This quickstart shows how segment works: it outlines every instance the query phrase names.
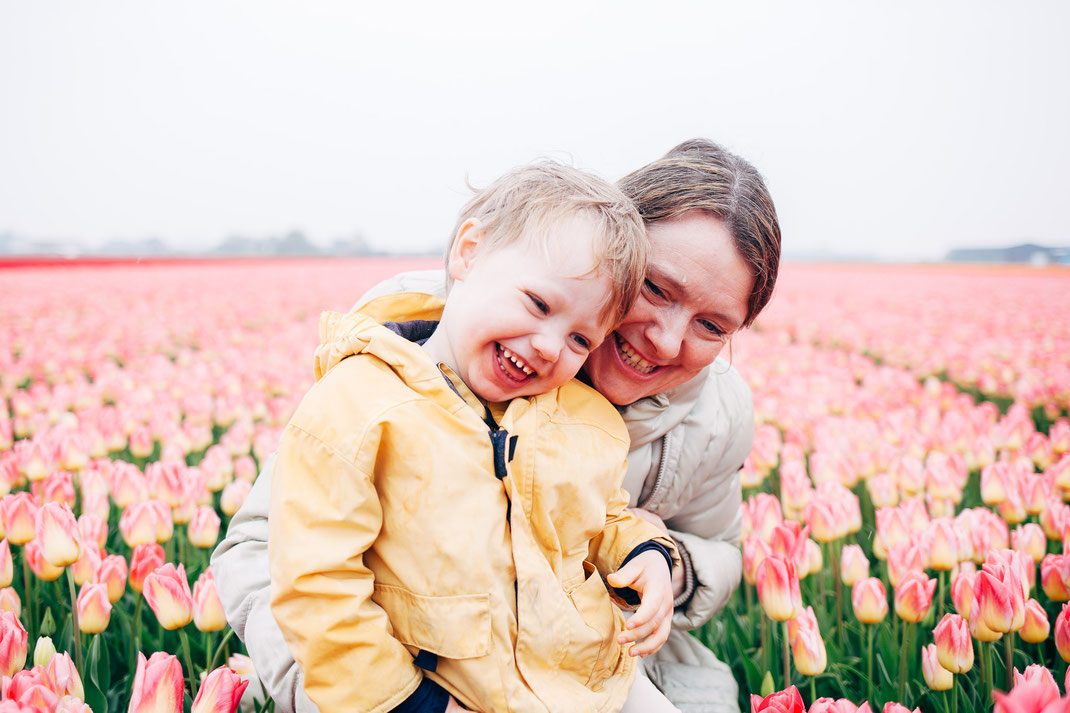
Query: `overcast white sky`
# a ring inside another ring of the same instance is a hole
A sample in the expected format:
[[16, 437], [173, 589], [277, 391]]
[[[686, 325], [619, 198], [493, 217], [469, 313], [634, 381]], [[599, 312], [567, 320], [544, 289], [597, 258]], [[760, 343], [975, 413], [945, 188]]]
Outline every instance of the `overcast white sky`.
[[299, 228], [320, 244], [360, 232], [378, 249], [439, 250], [466, 195], [465, 175], [478, 184], [539, 155], [565, 158], [614, 180], [694, 135], [715, 139], [752, 161], [767, 179], [780, 213], [786, 256], [828, 251], [904, 259], [935, 258], [957, 245], [1000, 245], [1028, 239], [1045, 244], [1070, 244], [1070, 2], [804, 2], [374, 2], [23, 2], [0, 0], [0, 228], [28, 238], [70, 240], [87, 245], [156, 235], [180, 247], [210, 247], [229, 234], [262, 236]]

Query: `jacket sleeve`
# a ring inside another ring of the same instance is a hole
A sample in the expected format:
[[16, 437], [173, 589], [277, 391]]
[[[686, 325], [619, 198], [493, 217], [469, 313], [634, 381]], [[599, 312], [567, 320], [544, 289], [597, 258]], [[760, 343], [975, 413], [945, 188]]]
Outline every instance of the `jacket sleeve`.
[[[305, 676], [305, 691], [322, 713], [385, 713], [404, 701], [416, 690], [424, 676], [405, 647], [393, 637], [387, 615], [372, 599], [374, 579], [363, 558], [379, 533], [383, 515], [371, 476], [322, 440], [291, 422], [284, 432], [275, 461], [269, 524], [270, 540], [271, 611]], [[362, 455], [377, 448], [376, 438], [365, 437], [359, 450]]]
[[268, 546], [268, 515], [274, 455], [266, 461], [243, 505], [231, 520], [225, 537], [212, 554], [211, 563], [216, 585], [229, 624], [247, 647], [258, 677], [275, 704], [277, 713], [318, 713], [318, 709], [308, 698], [304, 691], [302, 672], [297, 665], [271, 612]]
[[691, 630], [702, 625], [723, 608], [741, 580], [742, 560], [739, 544], [741, 532], [741, 500], [740, 469], [753, 444], [753, 404], [749, 388], [737, 372], [732, 368], [726, 373], [711, 373], [699, 403], [708, 416], [702, 419], [702, 429], [691, 428], [685, 438], [707, 437], [709, 441], [691, 474], [684, 473], [691, 484], [690, 495], [677, 511], [665, 521], [680, 550], [685, 569], [686, 589], [693, 593], [675, 608], [673, 626]]
[[379, 283], [374, 286], [358, 299], [351, 311], [355, 311], [376, 297], [403, 292], [420, 292], [444, 298], [446, 293], [445, 271], [442, 269], [403, 272]]
[[[603, 575], [615, 572], [634, 549], [646, 542], [653, 541], [665, 546], [671, 554], [674, 568], [681, 565], [675, 542], [660, 529], [654, 525], [631, 514], [628, 510], [628, 494], [622, 489], [618, 487], [607, 503], [607, 514], [604, 528], [589, 544], [589, 559]], [[621, 474], [625, 467], [622, 463]]]

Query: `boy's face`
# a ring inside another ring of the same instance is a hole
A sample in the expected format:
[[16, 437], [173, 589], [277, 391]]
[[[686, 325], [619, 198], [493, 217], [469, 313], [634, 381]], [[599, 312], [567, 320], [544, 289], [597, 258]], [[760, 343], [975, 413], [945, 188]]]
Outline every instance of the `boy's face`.
[[600, 344], [612, 325], [600, 321], [599, 311], [611, 288], [609, 277], [596, 268], [593, 246], [597, 226], [589, 216], [575, 215], [561, 218], [548, 228], [553, 233], [536, 242], [523, 239], [502, 247], [484, 250], [482, 229], [475, 221], [463, 225], [451, 251], [449, 269], [454, 282], [447, 299], [440, 328], [450, 351], [445, 359], [475, 394], [488, 401], [504, 401], [517, 397], [545, 393], [573, 379], [591, 351]]

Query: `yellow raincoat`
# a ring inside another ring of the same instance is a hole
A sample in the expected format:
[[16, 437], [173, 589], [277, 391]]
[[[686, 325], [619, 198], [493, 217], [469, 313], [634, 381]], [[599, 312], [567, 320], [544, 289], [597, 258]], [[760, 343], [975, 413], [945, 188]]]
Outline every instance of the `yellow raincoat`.
[[[321, 319], [321, 345], [316, 353], [316, 382], [285, 429], [276, 458], [269, 523], [273, 613], [305, 675], [305, 689], [322, 713], [386, 713], [413, 693], [425, 674], [469, 708], [486, 713], [596, 713], [619, 711], [633, 682], [635, 662], [615, 640], [624, 622], [603, 582], [636, 546], [652, 538], [676, 553], [672, 541], [657, 528], [627, 513], [628, 495], [621, 488], [629, 442], [625, 426], [611, 403], [576, 380], [550, 393], [490, 406], [494, 421], [506, 435], [491, 436], [482, 404], [447, 368], [442, 373], [423, 349], [377, 323], [400, 314], [406, 319], [438, 319], [442, 302], [428, 295], [409, 293], [378, 298], [357, 314], [325, 314]], [[413, 659], [422, 651], [439, 657], [433, 671], [418, 668]]]

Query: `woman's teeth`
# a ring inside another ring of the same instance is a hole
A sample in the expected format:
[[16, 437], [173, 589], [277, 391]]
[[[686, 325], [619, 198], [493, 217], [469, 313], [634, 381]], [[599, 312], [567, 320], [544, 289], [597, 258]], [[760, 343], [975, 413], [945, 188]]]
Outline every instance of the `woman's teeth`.
[[648, 374], [653, 371], [656, 365], [645, 360], [637, 354], [628, 342], [618, 335], [616, 335], [616, 342], [620, 353], [625, 363], [631, 367], [644, 374]]
[[510, 359], [517, 368], [521, 369], [525, 374], [530, 376], [534, 371], [515, 355], [503, 347], [502, 349], [502, 353], [506, 358]]

